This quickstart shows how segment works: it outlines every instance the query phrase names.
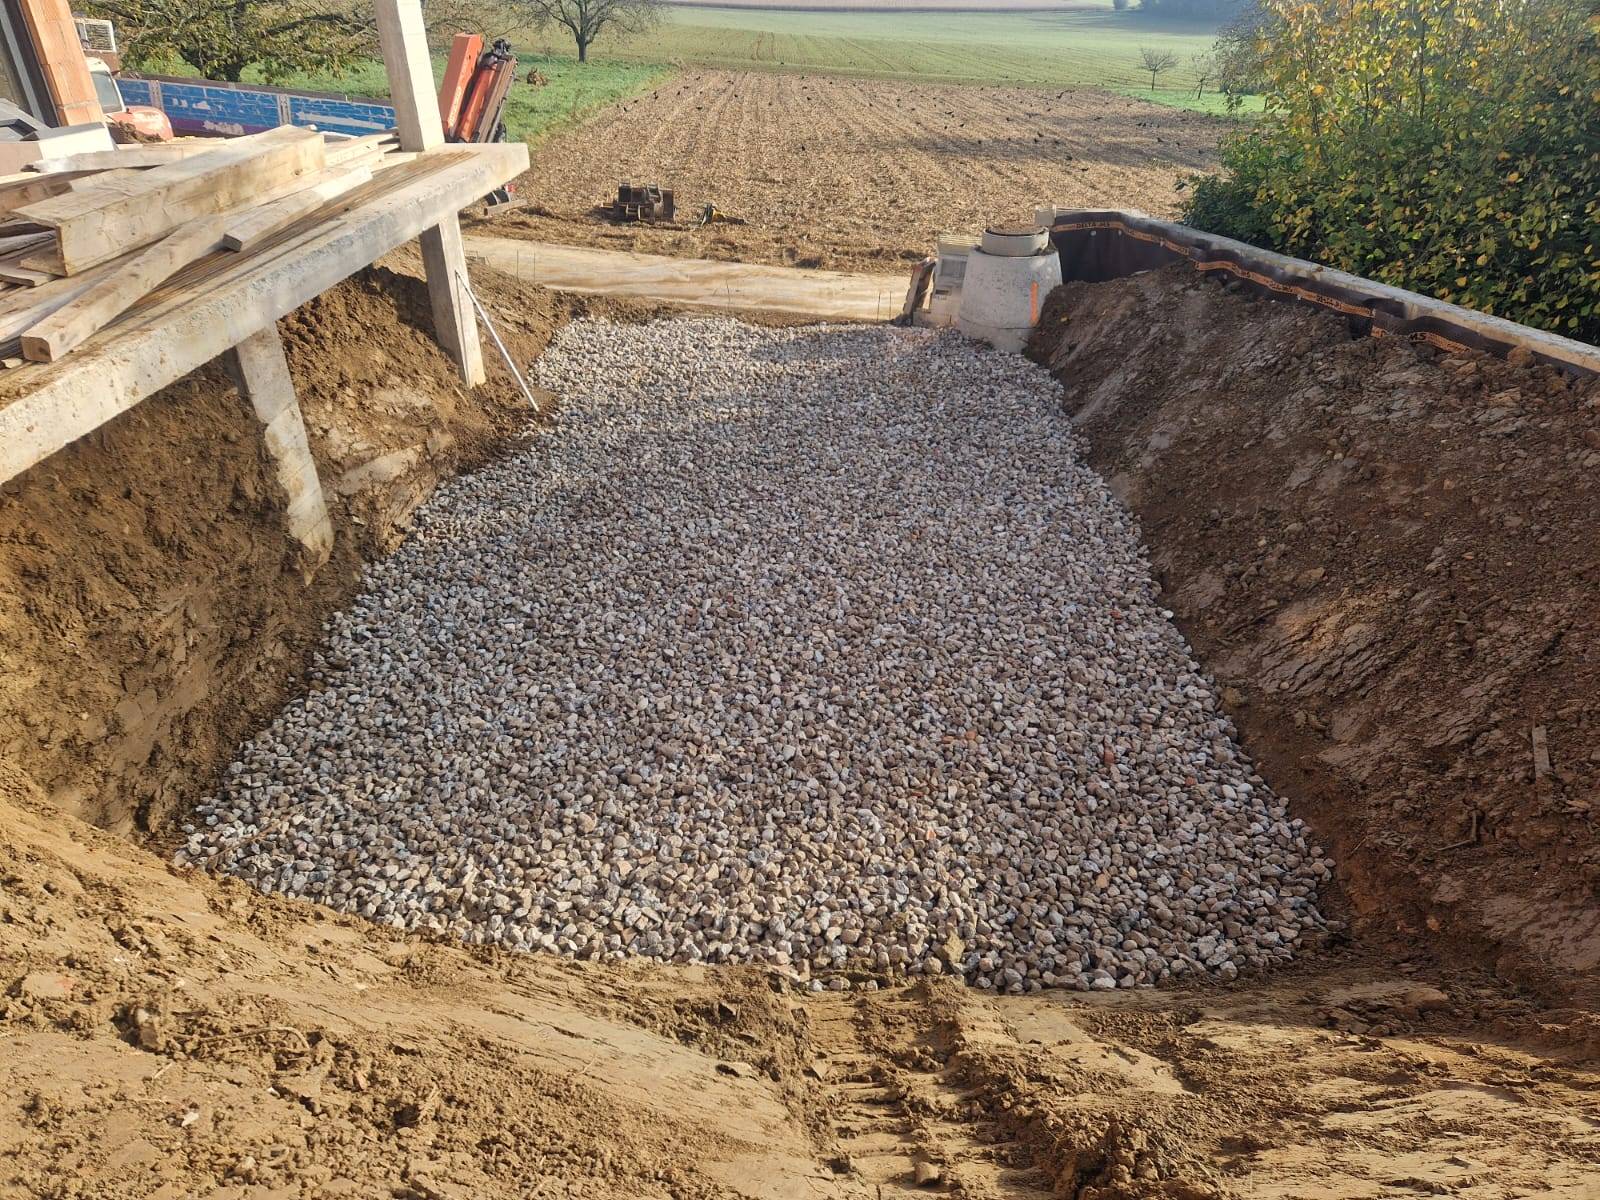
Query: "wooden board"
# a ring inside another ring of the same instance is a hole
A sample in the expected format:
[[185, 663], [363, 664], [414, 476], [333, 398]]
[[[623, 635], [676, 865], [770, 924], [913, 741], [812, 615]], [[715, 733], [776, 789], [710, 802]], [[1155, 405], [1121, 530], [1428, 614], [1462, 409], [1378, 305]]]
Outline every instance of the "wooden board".
[[454, 147], [436, 153], [450, 158], [449, 165], [417, 178], [415, 170], [387, 173], [369, 187], [393, 181], [336, 221], [319, 223], [297, 239], [251, 256], [228, 256], [229, 269], [134, 314], [125, 324], [57, 363], [18, 367], [14, 396], [0, 402], [0, 483], [4, 483], [290, 311], [528, 168], [527, 146], [519, 144]]
[[120, 266], [121, 260], [113, 261], [72, 278], [59, 278], [36, 289], [21, 289], [14, 295], [0, 296], [0, 349], [20, 351], [20, 336], [40, 321], [70, 302]]
[[53, 362], [104, 327], [181, 268], [220, 247], [227, 218], [213, 214], [190, 222], [120, 265], [118, 269], [23, 334], [21, 343], [24, 356], [31, 361]]
[[73, 176], [67, 175], [42, 176], [30, 173], [5, 176], [0, 182], [0, 212], [7, 212], [51, 198], [70, 192]]
[[227, 223], [222, 242], [225, 248], [238, 251], [248, 250], [301, 218], [314, 212], [334, 199], [371, 179], [371, 171], [364, 167], [325, 171], [318, 182], [305, 189], [252, 209]]
[[345, 165], [354, 160], [363, 160], [371, 154], [383, 154], [386, 150], [397, 148], [398, 142], [395, 133], [386, 132], [354, 138], [326, 147], [324, 156], [326, 166], [331, 167]]
[[236, 139], [217, 150], [146, 171], [128, 172], [127, 177], [15, 210], [18, 216], [57, 230], [55, 247], [24, 259], [25, 267], [70, 275], [153, 241], [190, 220], [228, 210], [323, 166], [324, 142], [317, 132], [293, 127], [282, 127], [248, 138]]
[[0, 260], [0, 279], [32, 288], [54, 281], [59, 277], [51, 273], [34, 271], [13, 262]]
[[32, 165], [31, 170], [38, 172], [79, 171], [99, 171], [128, 168], [149, 169], [214, 151], [225, 143], [220, 140], [210, 141], [198, 140], [133, 146], [107, 151], [93, 151], [42, 159]]

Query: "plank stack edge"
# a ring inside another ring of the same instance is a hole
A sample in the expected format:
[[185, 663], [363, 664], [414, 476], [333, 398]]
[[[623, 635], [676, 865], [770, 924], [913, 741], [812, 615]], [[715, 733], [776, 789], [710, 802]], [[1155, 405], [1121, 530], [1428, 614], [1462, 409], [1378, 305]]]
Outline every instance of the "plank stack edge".
[[191, 139], [66, 156], [33, 164], [34, 170], [0, 178], [0, 365], [55, 361], [114, 321], [189, 265], [219, 251], [250, 252], [382, 172], [417, 157], [400, 153], [394, 132], [337, 140], [304, 128], [283, 126], [252, 136], [230, 139]]

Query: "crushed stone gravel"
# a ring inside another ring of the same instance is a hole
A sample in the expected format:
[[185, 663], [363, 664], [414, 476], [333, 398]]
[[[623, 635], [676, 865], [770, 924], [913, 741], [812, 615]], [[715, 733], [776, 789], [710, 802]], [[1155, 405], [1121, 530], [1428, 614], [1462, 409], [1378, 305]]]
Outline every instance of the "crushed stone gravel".
[[1002, 991], [1145, 986], [1204, 972], [1225, 978], [1288, 958], [1326, 933], [1316, 898], [1332, 866], [1242, 753], [1209, 681], [1161, 606], [1135, 522], [1088, 466], [1046, 371], [944, 332], [860, 327], [757, 328], [719, 318], [568, 326], [539, 362], [541, 384], [562, 396], [559, 421], [506, 459], [438, 490], [398, 553], [370, 568], [359, 600], [331, 622], [309, 693], [242, 749], [216, 794], [201, 805], [179, 858], [393, 925], [572, 956], [774, 964], [817, 987], [869, 986], [902, 973], [952, 973]]

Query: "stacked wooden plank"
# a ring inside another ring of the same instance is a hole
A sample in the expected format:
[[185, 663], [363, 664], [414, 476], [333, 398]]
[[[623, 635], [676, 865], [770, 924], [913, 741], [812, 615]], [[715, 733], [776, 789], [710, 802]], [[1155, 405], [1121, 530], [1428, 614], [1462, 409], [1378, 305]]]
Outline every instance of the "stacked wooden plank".
[[311, 130], [286, 126], [248, 137], [225, 140], [200, 139], [81, 154], [40, 162], [36, 171], [0, 178], [0, 362], [54, 361], [116, 319], [191, 263], [221, 251], [250, 252], [372, 178], [373, 174], [416, 157], [399, 153], [392, 133], [333, 140]]

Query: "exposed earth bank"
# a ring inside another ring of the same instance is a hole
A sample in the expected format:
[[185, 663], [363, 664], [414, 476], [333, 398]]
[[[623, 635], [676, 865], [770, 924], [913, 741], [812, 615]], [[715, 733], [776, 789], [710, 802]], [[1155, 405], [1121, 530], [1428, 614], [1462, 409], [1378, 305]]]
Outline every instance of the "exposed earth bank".
[[1105, 284], [1071, 284], [1054, 294], [1030, 352], [1057, 372], [1094, 462], [1140, 519], [1170, 603], [1267, 775], [1329, 844], [1358, 917], [1439, 955], [1497, 961], [1507, 980], [1593, 1001], [1600, 958], [1600, 704], [1600, 542], [1594, 525], [1600, 464], [1600, 382], [1573, 383], [1547, 368], [1351, 335], [1342, 319], [1233, 293], [1181, 266]]
[[[413, 511], [441, 480], [484, 460], [534, 417], [522, 393], [485, 343], [490, 383], [468, 393], [432, 337], [427, 297], [416, 263], [403, 257], [360, 273], [280, 321], [280, 330], [336, 530], [333, 557], [308, 577], [298, 546], [285, 535], [282, 494], [251, 411], [217, 364], [177, 382], [0, 489], [0, 757], [22, 770], [62, 810], [115, 830], [155, 830], [198, 796], [240, 741], [289, 696], [326, 616], [351, 596], [363, 562], [398, 545]], [[531, 361], [572, 313], [626, 314], [640, 310], [618, 302], [561, 296], [483, 269], [480, 290], [521, 362]]]
[[[1570, 708], [1593, 690], [1593, 615], [1573, 610], [1579, 505], [1593, 506], [1587, 397], [1481, 362], [1508, 428], [1487, 461], [1465, 441], [1411, 442], [1411, 454], [1468, 455], [1447, 475], [1499, 520], [1492, 535], [1430, 499], [1412, 537], [1455, 538], [1443, 573], [1458, 586], [1511, 536], [1502, 516], [1523, 516], [1522, 545], [1540, 570], [1487, 578], [1473, 605], [1531, 595], [1564, 615], [1561, 639], [1518, 668], [1494, 639], [1545, 628], [1546, 610], [1470, 615], [1472, 637], [1446, 643], [1456, 610], [1438, 610], [1413, 633], [1376, 563], [1413, 545], [1373, 521], [1319, 544], [1329, 578], [1349, 572], [1332, 612], [1365, 611], [1382, 632], [1369, 652], [1391, 665], [1345, 693], [1335, 670], [1321, 700], [1291, 696], [1307, 727], [1259, 684], [1263, 664], [1217, 634], [1263, 612], [1276, 563], [1258, 540], [1209, 541], [1200, 516], [1281, 508], [1284, 463], [1244, 445], [1282, 426], [1285, 463], [1336, 413], [1292, 400], [1304, 359], [1337, 379], [1343, 469], [1387, 461], [1368, 446], [1363, 405], [1436, 393], [1401, 381], [1369, 394], [1375, 364], [1427, 381], [1445, 368], [1362, 342], [1287, 309], [1257, 309], [1156, 276], [1066, 296], [1066, 314], [1116, 352], [1104, 358], [1051, 341], [1101, 465], [1139, 510], [1200, 658], [1250, 704], [1232, 702], [1248, 748], [1332, 845], [1367, 939], [1277, 975], [1187, 991], [996, 997], [938, 981], [839, 996], [803, 996], [770, 970], [576, 963], [419, 940], [167, 864], [166, 854], [79, 818], [130, 831], [186, 807], [288, 694], [319, 626], [438, 478], [493, 453], [527, 416], [506, 381], [466, 398], [428, 337], [417, 285], [378, 272], [343, 286], [283, 325], [320, 465], [336, 499], [339, 549], [306, 588], [243, 405], [218, 376], [190, 378], [0, 492], [0, 1068], [0, 1197], [85, 1197], [711, 1198], [1072, 1197], [1076, 1200], [1534, 1194], [1588, 1200], [1600, 1176], [1600, 1031], [1590, 1010], [1556, 1007], [1458, 959], [1461, 947], [1570, 946], [1539, 929], [1466, 920], [1503, 892], [1520, 912], [1547, 895], [1577, 910], [1594, 856], [1586, 820], [1566, 812], [1594, 780], [1573, 745], [1594, 745], [1594, 714]], [[1403, 736], [1493, 670], [1507, 741], [1477, 758], [1454, 749], [1423, 760], [1464, 785], [1428, 784], [1402, 821], [1386, 778], [1420, 779]], [[1216, 460], [1243, 464], [1230, 489], [1208, 485], [1182, 437], [1134, 475], [1137, 422], [1187, 403]], [[577, 304], [474, 276], [525, 361]], [[1357, 767], [1311, 724], [1350, 708], [1363, 685], [1400, 733], [1355, 741]], [[1552, 772], [1514, 784], [1522, 713], [1544, 725]], [[1438, 681], [1401, 699], [1385, 690], [1419, 645], [1437, 645]], [[1432, 828], [1461, 794], [1483, 797], [1479, 827]], [[1460, 381], [1438, 412], [1476, 420], [1478, 385]], [[1228, 581], [1206, 605], [1185, 596], [1206, 571]], [[1448, 903], [1431, 895], [1449, 873], [1467, 896]], [[1403, 919], [1408, 950], [1374, 936]], [[1276, 609], [1248, 629], [1247, 646], [1282, 619]], [[1201, 408], [1227, 404], [1235, 423], [1202, 421]], [[1163, 470], [1201, 499], [1167, 496]]]

